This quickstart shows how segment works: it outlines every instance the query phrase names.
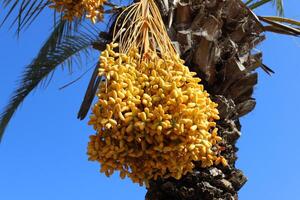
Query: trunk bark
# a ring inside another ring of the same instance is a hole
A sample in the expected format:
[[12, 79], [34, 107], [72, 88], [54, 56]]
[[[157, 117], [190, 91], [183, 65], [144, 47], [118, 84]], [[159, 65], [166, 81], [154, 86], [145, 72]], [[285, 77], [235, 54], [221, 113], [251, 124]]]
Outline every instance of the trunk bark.
[[215, 102], [219, 103], [219, 108], [221, 118], [218, 122], [219, 134], [224, 139], [222, 145], [224, 149], [221, 154], [228, 160], [228, 167], [216, 166], [204, 169], [197, 163], [193, 173], [190, 173], [178, 180], [172, 178], [168, 179], [160, 179], [156, 181], [151, 181], [146, 196], [146, 200], [205, 200], [238, 199], [238, 190], [246, 183], [247, 179], [241, 171], [234, 166], [237, 159], [237, 150], [236, 143], [240, 135], [241, 126], [238, 119], [253, 110], [256, 104], [255, 100], [252, 96], [254, 88], [257, 82], [258, 74], [253, 70], [262, 65], [261, 59], [262, 53], [253, 53], [252, 49], [264, 39], [263, 28], [257, 19], [252, 13], [240, 0], [195, 0], [185, 2], [181, 1], [174, 11], [174, 15], [170, 17], [166, 16], [166, 9], [161, 2], [157, 2], [160, 7], [162, 16], [164, 16], [167, 26], [171, 19], [171, 26], [168, 30], [171, 38], [183, 58], [192, 71], [196, 71], [201, 79], [206, 89], [211, 95]]

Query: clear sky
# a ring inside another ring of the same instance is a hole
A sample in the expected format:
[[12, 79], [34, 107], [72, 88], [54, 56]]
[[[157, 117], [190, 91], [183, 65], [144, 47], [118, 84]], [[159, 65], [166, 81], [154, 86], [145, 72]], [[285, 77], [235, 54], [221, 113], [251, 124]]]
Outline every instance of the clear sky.
[[[68, 70], [57, 70], [51, 83], [47, 89], [40, 88], [28, 97], [11, 121], [0, 146], [0, 199], [7, 200], [66, 200], [70, 199], [75, 200], [117, 200], [121, 199], [140, 200], [144, 198], [146, 190], [128, 180], [120, 180], [117, 174], [109, 179], [99, 173], [99, 163], [87, 161], [86, 150], [89, 135], [93, 133], [92, 128], [87, 125], [87, 121], [77, 121], [76, 115], [85, 91], [91, 72], [79, 81], [64, 90], [59, 90], [59, 88], [77, 77], [94, 63], [90, 62], [81, 69], [74, 67], [74, 73], [70, 76]], [[249, 179], [248, 183], [240, 190], [240, 200], [247, 200], [259, 199], [268, 200], [298, 199], [300, 172], [299, 173], [300, 156], [299, 143], [300, 137], [298, 125], [300, 108], [299, 100], [300, 96], [299, 71], [300, 39], [271, 34], [267, 34], [267, 40], [257, 48], [264, 52], [264, 62], [276, 72], [272, 77], [266, 75], [262, 70], [258, 70], [260, 75], [258, 84], [254, 95], [257, 100], [257, 107], [252, 113], [242, 119], [242, 136], [238, 143], [239, 150], [237, 166], [245, 172]], [[24, 66], [30, 63], [49, 34], [52, 20], [50, 12], [45, 12], [18, 40], [14, 35], [14, 31], [8, 31], [7, 26], [0, 29], [0, 110], [4, 107], [19, 78]], [[300, 20], [299, 0], [290, 0], [285, 2], [286, 16]], [[271, 6], [266, 6], [256, 12], [268, 15], [275, 14]]]

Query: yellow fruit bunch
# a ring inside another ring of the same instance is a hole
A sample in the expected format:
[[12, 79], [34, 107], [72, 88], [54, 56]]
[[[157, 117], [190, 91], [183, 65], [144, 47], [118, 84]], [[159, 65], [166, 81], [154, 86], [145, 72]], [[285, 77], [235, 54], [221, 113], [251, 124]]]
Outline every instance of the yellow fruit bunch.
[[159, 56], [156, 52], [149, 50], [141, 55], [139, 48], [133, 46], [127, 53], [121, 53], [114, 50], [118, 48], [118, 44], [110, 43], [100, 57], [99, 76], [106, 76], [105, 83], [100, 85], [98, 93], [99, 100], [93, 108], [89, 123], [93, 126], [97, 133], [91, 136], [88, 148], [89, 160], [101, 162], [101, 171], [108, 176], [119, 170], [121, 178], [129, 177], [134, 182], [147, 185], [150, 179], [173, 177], [179, 179], [194, 168], [194, 161], [201, 161], [202, 168], [221, 163], [227, 164], [225, 159], [218, 155], [218, 142], [222, 140], [217, 134], [217, 130], [215, 120], [219, 120], [217, 104], [210, 100], [209, 95], [199, 83], [200, 79], [195, 77], [196, 73], [190, 72], [178, 55], [167, 54]]
[[106, 0], [49, 0], [52, 2], [49, 7], [54, 9], [59, 12], [63, 12], [64, 14], [64, 19], [70, 20], [71, 21], [75, 18], [80, 18], [84, 16], [84, 15], [88, 18], [94, 23], [103, 19], [103, 5]]

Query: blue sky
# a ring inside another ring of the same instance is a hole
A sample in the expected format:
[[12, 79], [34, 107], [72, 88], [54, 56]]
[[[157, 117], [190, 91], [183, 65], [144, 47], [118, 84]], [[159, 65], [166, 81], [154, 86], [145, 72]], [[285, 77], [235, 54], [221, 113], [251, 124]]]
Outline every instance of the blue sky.
[[[75, 78], [92, 65], [94, 61], [90, 61], [81, 69], [75, 67], [72, 75], [66, 70], [57, 70], [51, 83], [47, 89], [40, 88], [29, 96], [13, 118], [0, 145], [0, 199], [11, 200], [27, 199], [34, 200], [54, 200], [71, 199], [76, 200], [95, 199], [115, 200], [122, 199], [139, 200], [144, 198], [145, 189], [133, 183], [129, 180], [120, 180], [117, 175], [107, 178], [99, 172], [99, 164], [87, 161], [86, 150], [89, 135], [93, 133], [92, 127], [87, 126], [87, 121], [77, 121], [76, 115], [85, 91], [91, 72], [73, 85], [63, 90], [58, 89]], [[264, 52], [264, 63], [273, 69], [276, 73], [271, 77], [259, 70], [259, 83], [256, 88], [254, 96], [257, 100], [257, 107], [252, 113], [242, 119], [242, 136], [238, 143], [239, 149], [237, 166], [245, 172], [249, 179], [248, 183], [240, 190], [240, 200], [263, 199], [268, 200], [297, 199], [300, 175], [298, 168], [300, 163], [299, 148], [300, 132], [298, 127], [300, 107], [299, 100], [300, 96], [299, 69], [300, 39], [271, 34], [267, 34], [267, 40], [257, 48]], [[45, 12], [18, 40], [15, 36], [13, 31], [9, 31], [7, 26], [0, 29], [0, 96], [0, 110], [4, 107], [17, 83], [24, 66], [29, 63], [37, 53], [39, 48], [50, 32], [52, 19], [50, 12]], [[298, 0], [290, 0], [285, 2], [286, 16], [300, 20], [299, 4]], [[256, 12], [268, 15], [275, 14], [271, 6], [266, 6]]]

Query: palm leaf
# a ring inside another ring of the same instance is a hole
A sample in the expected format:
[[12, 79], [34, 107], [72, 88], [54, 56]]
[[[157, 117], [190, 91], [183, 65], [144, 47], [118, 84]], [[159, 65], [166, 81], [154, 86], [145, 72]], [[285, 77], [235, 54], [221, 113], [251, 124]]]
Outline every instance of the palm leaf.
[[276, 21], [282, 23], [286, 23], [291, 25], [298, 26], [299, 29], [300, 27], [300, 21], [299, 21], [292, 19], [282, 17], [272, 16], [264, 16], [265, 19], [270, 19], [268, 20]]
[[273, 1], [274, 0], [262, 0], [258, 1], [255, 2], [251, 1], [250, 1], [245, 4], [248, 5], [249, 8], [253, 10], [266, 4], [267, 3], [269, 3]]
[[276, 7], [277, 14], [280, 16], [283, 16], [284, 14], [283, 4], [283, 0], [263, 0], [255, 1], [253, 0], [249, 0], [244, 3], [249, 7], [249, 8], [253, 10], [264, 5], [268, 3], [273, 3]]
[[74, 57], [79, 59], [83, 52], [88, 57], [88, 49], [97, 39], [97, 34], [91, 32], [87, 33], [82, 31], [75, 35], [68, 35], [64, 34], [68, 23], [61, 21], [55, 28], [48, 39], [40, 50], [40, 51], [36, 58], [25, 69], [22, 75], [19, 87], [16, 89], [11, 97], [9, 102], [0, 116], [0, 141], [7, 126], [14, 113], [30, 92], [46, 81], [53, 73], [58, 66], [65, 63], [70, 63]]
[[[290, 19], [286, 18], [272, 17], [268, 17], [258, 16], [259, 20], [260, 20], [270, 25], [271, 26], [267, 26], [267, 30], [270, 31], [283, 34], [299, 36], [300, 34], [300, 25], [299, 27], [300, 22]], [[287, 25], [287, 24], [291, 24], [291, 25]], [[292, 24], [294, 26], [291, 26]], [[283, 23], [288, 23], [286, 24]]]
[[44, 8], [48, 6], [50, 2], [46, 0], [3, 0], [2, 3], [3, 8], [7, 8], [8, 10], [4, 18], [0, 23], [0, 27], [4, 24], [15, 11], [16, 10], [17, 14], [14, 18], [12, 22], [10, 27], [11, 27], [17, 24], [17, 34], [19, 34], [22, 29], [27, 25], [32, 23], [35, 18], [44, 10]]
[[91, 78], [89, 83], [83, 100], [79, 111], [77, 117], [78, 119], [83, 120], [86, 116], [89, 110], [94, 98], [96, 93], [98, 89], [98, 87], [103, 77], [101, 75], [99, 78], [98, 73], [99, 63], [97, 63], [94, 69], [94, 71]]
[[294, 33], [284, 29], [278, 27], [276, 26], [268, 25], [263, 27], [264, 31], [272, 32], [274, 33], [293, 36], [298, 36], [298, 35]]
[[[260, 23], [264, 22], [268, 24], [266, 27], [261, 24], [264, 31], [274, 32], [275, 33], [287, 35], [296, 36], [300, 36], [300, 21], [283, 17], [277, 16], [258, 16], [254, 13], [252, 12], [251, 8], [256, 8], [259, 5], [254, 6], [248, 6], [248, 9], [253, 16], [256, 21]], [[254, 3], [251, 5], [255, 5], [254, 0], [249, 0], [244, 4], [246, 5], [252, 3]], [[260, 1], [260, 3], [266, 3], [270, 1], [268, 0], [264, 1]], [[282, 6], [282, 1], [280, 2], [276, 2]]]
[[284, 14], [283, 4], [283, 0], [273, 0], [273, 3], [276, 5], [277, 13], [279, 16], [283, 16]]
[[[0, 28], [10, 17], [16, 13], [16, 16], [12, 16], [14, 17], [10, 27], [11, 28], [16, 25], [17, 25], [17, 35], [19, 35], [22, 30], [29, 27], [36, 18], [41, 14], [43, 10], [51, 4], [51, 1], [47, 0], [2, 0], [2, 5], [4, 9], [7, 8], [8, 10], [3, 19], [4, 20], [0, 20]], [[118, 10], [118, 6], [114, 4], [109, 1], [108, 1], [104, 3], [106, 8], [109, 7], [113, 9], [109, 10], [105, 10], [104, 13], [109, 14], [114, 13], [117, 8]], [[73, 24], [77, 24], [78, 26], [81, 21], [85, 20], [85, 16], [81, 18], [77, 18], [73, 20]], [[60, 19], [61, 21], [63, 14], [63, 13], [59, 13]], [[57, 13], [54, 9], [54, 15], [55, 17]]]

